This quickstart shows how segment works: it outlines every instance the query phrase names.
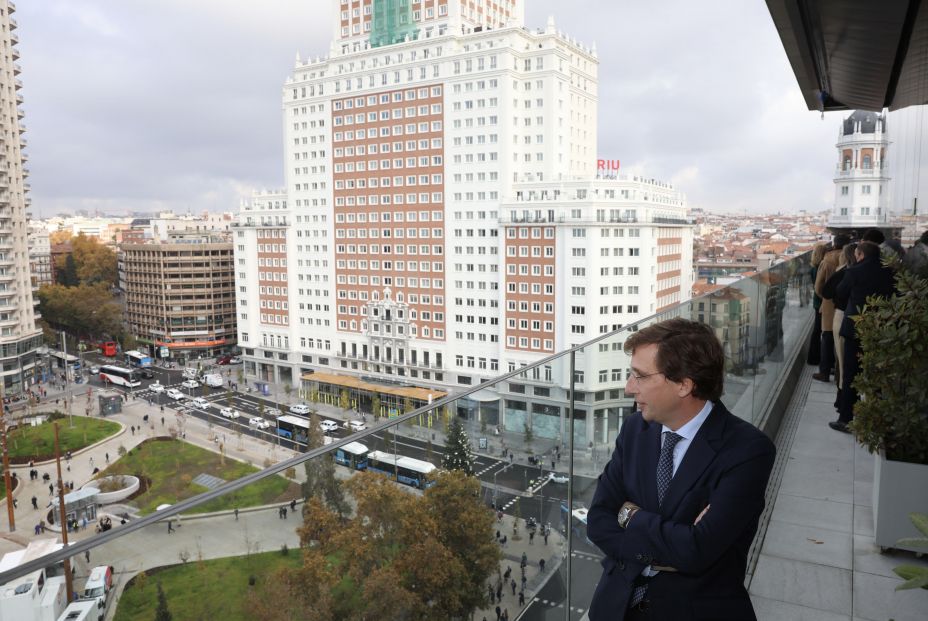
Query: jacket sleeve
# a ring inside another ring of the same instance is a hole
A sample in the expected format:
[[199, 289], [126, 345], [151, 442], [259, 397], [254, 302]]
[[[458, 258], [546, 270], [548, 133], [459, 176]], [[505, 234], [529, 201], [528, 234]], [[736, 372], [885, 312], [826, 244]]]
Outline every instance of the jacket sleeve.
[[842, 280], [846, 270], [846, 268], [835, 271], [832, 275], [826, 282], [823, 287], [821, 297], [825, 299], [834, 300], [838, 284]]
[[824, 285], [834, 272], [837, 266], [831, 260], [831, 252], [821, 262], [818, 269], [814, 286], [814, 291], [819, 297], [823, 297], [822, 292]]
[[587, 537], [608, 556], [618, 559], [625, 530], [619, 527], [617, 520], [619, 510], [628, 498], [623, 481], [622, 447], [626, 432], [630, 425], [626, 424], [621, 428], [612, 457], [599, 477], [597, 487], [587, 515]]
[[617, 556], [651, 564], [672, 566], [682, 573], [698, 574], [707, 570], [750, 528], [755, 527], [764, 506], [764, 499], [767, 483], [775, 457], [775, 445], [765, 436], [757, 436], [732, 450], [731, 463], [709, 492], [709, 509], [698, 524], [679, 523], [667, 519], [656, 513], [640, 510], [631, 519], [623, 537], [619, 541], [620, 547]]

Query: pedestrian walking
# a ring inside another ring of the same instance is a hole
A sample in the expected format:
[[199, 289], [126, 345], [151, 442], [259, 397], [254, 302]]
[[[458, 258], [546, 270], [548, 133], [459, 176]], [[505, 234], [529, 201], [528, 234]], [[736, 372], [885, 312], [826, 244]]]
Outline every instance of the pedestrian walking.
[[286, 507], [282, 507], [282, 511], [283, 519], [287, 519], [287, 509]]
[[543, 558], [539, 560], [539, 564], [540, 572], [544, 574], [546, 562], [544, 558]]
[[235, 521], [238, 521], [239, 515], [239, 510], [237, 507], [234, 509], [234, 513]]
[[519, 606], [524, 608], [525, 604], [525, 596], [524, 591], [520, 591], [519, 594]]
[[94, 460], [92, 456], [90, 456], [89, 461], [91, 468], [95, 467], [94, 466]]
[[36, 496], [32, 496], [31, 501], [34, 510], [38, 510], [38, 500]]
[[168, 520], [168, 532], [169, 534], [174, 532], [173, 524], [172, 520]]
[[502, 610], [501, 608], [498, 604], [495, 609], [497, 621], [501, 621], [501, 616]]
[[53, 496], [54, 494], [54, 488], [53, 484], [49, 484], [49, 488], [50, 496]]
[[504, 609], [502, 616], [502, 621], [509, 621], [509, 617], [508, 608], [506, 609]]
[[527, 555], [524, 551], [521, 558], [521, 569], [522, 567], [523, 571], [527, 564]]
[[530, 545], [533, 545], [533, 540], [535, 535], [535, 531], [534, 530], [530, 530], [532, 531], [529, 531], [529, 541]]
[[511, 566], [507, 566], [507, 569], [505, 573], [504, 574], [504, 579], [509, 579], [512, 571]]
[[526, 586], [527, 580], [527, 579], [523, 571], [523, 574], [521, 578], [521, 586], [523, 591], [524, 591]]
[[296, 502], [295, 498], [294, 500], [293, 498], [290, 503], [290, 510], [293, 512], [295, 512]]
[[543, 532], [544, 544], [547, 545], [548, 543], [548, 539], [550, 532], [550, 527], [546, 526], [543, 530]]
[[107, 451], [105, 454], [105, 461], [108, 465], [109, 461], [109, 455]]
[[502, 594], [502, 586], [500, 583], [497, 587], [496, 592], [496, 598], [498, 602], [501, 602]]
[[14, 509], [17, 509], [18, 507], [18, 500], [17, 498], [13, 498], [13, 505]]
[[130, 431], [133, 436], [134, 436], [135, 428], [134, 426], [130, 426]]
[[164, 426], [165, 422], [165, 420], [163, 416], [161, 418], [161, 423], [162, 427]]
[[89, 564], [90, 560], [90, 552], [89, 550], [85, 550], [84, 557], [85, 557], [85, 561]]
[[510, 582], [511, 590], [512, 590], [512, 594], [515, 595], [516, 591], [516, 583], [514, 579], [513, 578]]

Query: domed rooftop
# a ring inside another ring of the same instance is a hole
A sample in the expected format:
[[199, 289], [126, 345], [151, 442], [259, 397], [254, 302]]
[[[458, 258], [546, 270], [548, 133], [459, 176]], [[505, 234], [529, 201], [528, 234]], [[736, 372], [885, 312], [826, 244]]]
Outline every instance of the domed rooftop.
[[843, 121], [843, 135], [850, 135], [854, 133], [858, 125], [860, 133], [869, 134], [875, 133], [879, 123], [880, 130], [884, 132], [886, 131], [885, 117], [874, 112], [857, 110]]

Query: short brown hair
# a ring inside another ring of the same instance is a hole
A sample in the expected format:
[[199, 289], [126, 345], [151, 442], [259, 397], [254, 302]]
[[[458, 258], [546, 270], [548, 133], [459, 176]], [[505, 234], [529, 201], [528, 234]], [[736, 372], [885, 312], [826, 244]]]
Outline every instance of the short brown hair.
[[648, 326], [632, 334], [624, 343], [624, 351], [630, 355], [639, 347], [655, 343], [658, 348], [656, 360], [658, 371], [671, 381], [679, 382], [689, 377], [694, 383], [693, 396], [700, 399], [715, 401], [721, 397], [723, 391], [725, 358], [722, 346], [712, 329], [708, 325], [680, 318], [675, 318]]

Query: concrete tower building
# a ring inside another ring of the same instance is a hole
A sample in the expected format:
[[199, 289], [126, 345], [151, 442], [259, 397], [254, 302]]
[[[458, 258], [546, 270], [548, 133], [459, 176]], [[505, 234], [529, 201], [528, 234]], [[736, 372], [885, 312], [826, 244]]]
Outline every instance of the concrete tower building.
[[5, 394], [17, 394], [30, 384], [35, 375], [36, 349], [41, 345], [41, 331], [36, 328], [29, 268], [29, 249], [27, 239], [27, 210], [28, 205], [25, 162], [27, 158], [23, 151], [27, 143], [22, 136], [26, 128], [21, 122], [24, 115], [19, 107], [22, 102], [19, 58], [14, 4], [6, 0], [0, 0], [0, 130], [0, 366], [0, 376], [3, 380]]
[[838, 156], [835, 177], [835, 198], [833, 210], [826, 226], [834, 233], [861, 233], [872, 228], [882, 229], [888, 236], [899, 229], [891, 224], [889, 209], [890, 180], [887, 153], [890, 143], [885, 116], [874, 112], [856, 111], [842, 121], [836, 145]]
[[[597, 54], [556, 30], [553, 19], [540, 31], [522, 27], [522, 1], [422, 0], [333, 0], [338, 5], [334, 40], [328, 57], [297, 62], [284, 88], [286, 189], [255, 194], [242, 208], [235, 234], [239, 337], [247, 374], [260, 380], [337, 392], [345, 374], [371, 382], [410, 384], [433, 395], [476, 384], [632, 322], [685, 299], [692, 283], [692, 236], [683, 195], [667, 183], [619, 173], [617, 160], [597, 160]], [[475, 406], [484, 421], [522, 431], [525, 414], [537, 404], [552, 420], [539, 434], [557, 437], [559, 387], [569, 383], [565, 370], [549, 369], [539, 373], [537, 396], [503, 412], [504, 395], [486, 392]], [[592, 393], [614, 383], [628, 364], [590, 359], [582, 388]]]

